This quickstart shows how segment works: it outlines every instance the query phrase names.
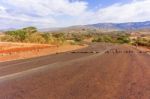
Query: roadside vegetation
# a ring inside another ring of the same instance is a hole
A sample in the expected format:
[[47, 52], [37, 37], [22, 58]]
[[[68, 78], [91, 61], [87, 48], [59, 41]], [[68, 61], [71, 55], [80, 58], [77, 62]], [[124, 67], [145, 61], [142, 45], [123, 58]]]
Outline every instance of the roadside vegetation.
[[102, 35], [98, 35], [93, 38], [92, 42], [99, 42], [112, 43], [125, 44], [125, 43], [128, 44], [131, 42], [128, 34], [100, 34]]
[[26, 27], [28, 28], [19, 29], [21, 30], [7, 31], [5, 34], [5, 36], [1, 37], [1, 41], [10, 42], [14, 42], [29, 43], [33, 43], [48, 44], [55, 44], [55, 43], [59, 44], [63, 44], [65, 42], [65, 38], [64, 34], [61, 33], [57, 34], [42, 33], [37, 31], [38, 30], [34, 27]]
[[5, 32], [5, 35], [0, 37], [0, 41], [7, 42], [13, 42], [28, 43], [32, 43], [47, 44], [62, 45], [68, 43], [73, 44], [77, 44], [81, 43], [84, 39], [86, 35], [75, 33], [76, 34], [72, 33], [69, 34], [65, 33], [45, 33], [39, 32], [38, 33], [37, 28], [33, 27], [29, 27], [25, 28], [17, 30], [9, 31]]
[[141, 46], [145, 46], [150, 48], [150, 39], [146, 39], [141, 37], [138, 38], [133, 40], [133, 45]]
[[141, 37], [139, 37], [136, 39], [130, 39], [131, 35], [123, 31], [119, 31], [104, 33], [100, 33], [88, 31], [86, 32], [85, 30], [83, 33], [81, 32], [66, 33], [62, 32], [48, 33], [50, 32], [44, 33], [38, 31], [37, 28], [33, 27], [26, 27], [28, 28], [18, 29], [20, 30], [9, 31], [5, 32], [5, 34], [4, 36], [0, 36], [0, 41], [9, 42], [13, 42], [30, 43], [48, 44], [58, 45], [59, 46], [65, 44], [69, 44], [67, 43], [74, 45], [78, 44], [83, 44], [83, 42], [88, 41], [90, 39], [91, 42], [102, 42], [109, 43], [126, 44], [130, 44], [134, 45], [145, 46], [150, 47], [150, 39], [146, 39]]
[[150, 37], [149, 39], [147, 38], [139, 37], [135, 39], [130, 39], [131, 35], [130, 34], [122, 33], [124, 34], [120, 33], [122, 34], [118, 33], [120, 34], [103, 34], [94, 36], [92, 42], [102, 42], [109, 43], [124, 44], [129, 44], [135, 46], [142, 46], [150, 48]]

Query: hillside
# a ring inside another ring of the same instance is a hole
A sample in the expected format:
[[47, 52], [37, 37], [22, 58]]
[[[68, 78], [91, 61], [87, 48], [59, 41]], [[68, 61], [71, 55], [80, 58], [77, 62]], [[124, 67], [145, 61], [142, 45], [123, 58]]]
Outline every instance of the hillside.
[[142, 30], [146, 31], [144, 30], [150, 30], [150, 21], [147, 21], [143, 22], [136, 22], [120, 23], [99, 23], [95, 24], [79, 25], [73, 26], [61, 28], [52, 28], [40, 29], [40, 31], [47, 32], [61, 32], [59, 31], [64, 32], [86, 32], [84, 31], [88, 32], [86, 31], [90, 32], [88, 31], [92, 32], [90, 31], [95, 32], [102, 32], [117, 31], [131, 31]]
[[[143, 30], [147, 32], [148, 31], [149, 33], [150, 27], [150, 21], [146, 21], [144, 22], [135, 22], [119, 23], [102, 23], [92, 24], [82, 25], [78, 25], [66, 27], [49, 28], [42, 28], [38, 29], [39, 31], [44, 32], [69, 32], [73, 33], [78, 32], [102, 32], [117, 31], [143, 31]], [[16, 30], [14, 29], [7, 29], [10, 30]], [[6, 30], [0, 30], [3, 31], [8, 31]]]
[[92, 27], [100, 29], [107, 29], [105, 30], [109, 29], [122, 30], [130, 30], [145, 29], [149, 29], [150, 27], [150, 21], [147, 21], [143, 22], [136, 22], [122, 23], [100, 23], [96, 24], [86, 25], [88, 27]]

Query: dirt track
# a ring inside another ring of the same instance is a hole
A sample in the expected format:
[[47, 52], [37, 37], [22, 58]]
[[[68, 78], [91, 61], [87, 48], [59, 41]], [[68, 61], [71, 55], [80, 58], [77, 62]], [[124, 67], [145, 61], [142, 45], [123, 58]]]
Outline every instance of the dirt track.
[[[141, 53], [136, 49], [132, 47], [125, 45], [116, 46], [112, 45], [99, 44], [95, 44], [86, 48], [76, 51], [76, 53], [67, 52], [53, 55], [36, 58], [25, 60], [14, 61], [10, 62], [0, 63], [0, 99], [150, 99], [150, 56], [146, 53]], [[122, 52], [111, 52], [111, 49], [116, 49]], [[126, 52], [130, 50], [130, 53]]]

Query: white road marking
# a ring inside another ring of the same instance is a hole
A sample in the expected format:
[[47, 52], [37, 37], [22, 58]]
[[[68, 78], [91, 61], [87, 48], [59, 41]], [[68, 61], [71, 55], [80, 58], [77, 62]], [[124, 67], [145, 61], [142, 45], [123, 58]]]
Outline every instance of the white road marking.
[[[39, 61], [43, 59], [40, 58], [39, 59], [31, 60], [26, 60], [23, 62], [16, 63], [9, 65], [11, 64], [6, 65], [3, 67], [4, 66], [0, 67], [0, 69], [2, 69], [7, 68], [11, 66], [20, 65], [24, 64], [31, 63], [35, 61]], [[108, 48], [105, 50], [103, 51], [109, 50], [107, 49], [112, 49], [110, 48], [112, 47]], [[46, 58], [45, 56], [44, 59], [50, 58], [48, 57]], [[34, 58], [33, 57], [33, 59], [34, 59]]]
[[40, 67], [34, 68], [24, 71], [20, 72], [7, 75], [3, 76], [0, 77], [0, 82], [2, 82], [14, 79], [25, 76], [26, 75], [27, 75], [40, 72], [40, 71], [47, 70], [54, 67], [56, 68], [57, 67], [63, 67], [61, 66], [72, 64], [74, 62], [82, 61], [87, 60], [93, 58], [94, 55], [96, 57], [102, 55], [107, 51], [111, 49], [110, 47], [109, 49], [105, 50], [102, 52], [97, 54], [91, 55], [87, 57], [84, 57], [69, 61], [65, 62], [59, 62], [47, 65], [42, 66]]

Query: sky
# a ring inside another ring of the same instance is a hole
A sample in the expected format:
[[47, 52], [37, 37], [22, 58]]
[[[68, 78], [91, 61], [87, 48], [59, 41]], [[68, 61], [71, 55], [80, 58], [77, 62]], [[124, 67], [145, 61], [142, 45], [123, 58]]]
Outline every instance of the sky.
[[150, 21], [150, 0], [0, 0], [0, 29], [1, 29], [21, 28], [30, 26], [34, 26], [38, 28], [46, 28], [61, 27], [65, 27], [75, 25], [80, 25], [98, 23], [103, 23], [107, 22], [107, 23], [111, 22], [114, 23], [133, 22]]

